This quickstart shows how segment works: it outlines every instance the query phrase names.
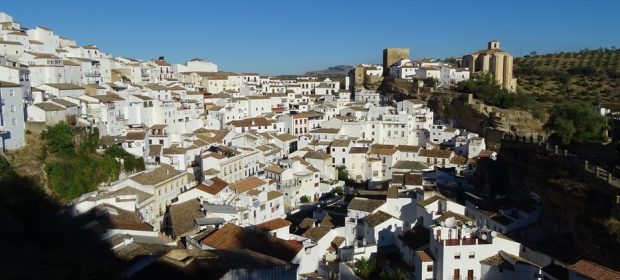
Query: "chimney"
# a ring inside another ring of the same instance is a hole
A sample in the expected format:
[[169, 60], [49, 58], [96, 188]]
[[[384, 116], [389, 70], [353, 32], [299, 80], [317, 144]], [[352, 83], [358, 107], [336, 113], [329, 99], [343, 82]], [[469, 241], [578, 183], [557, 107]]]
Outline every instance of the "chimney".
[[164, 60], [164, 56], [159, 56], [158, 60]]
[[169, 175], [169, 169], [166, 169], [166, 174]]

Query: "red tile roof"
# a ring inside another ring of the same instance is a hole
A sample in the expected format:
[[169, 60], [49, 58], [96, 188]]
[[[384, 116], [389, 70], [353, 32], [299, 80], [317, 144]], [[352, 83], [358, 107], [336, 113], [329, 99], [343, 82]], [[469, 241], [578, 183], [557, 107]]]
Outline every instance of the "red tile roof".
[[243, 193], [256, 188], [263, 185], [267, 184], [268, 183], [259, 178], [254, 176], [253, 176], [246, 178], [230, 185], [229, 188], [234, 191], [238, 193]]
[[233, 224], [227, 224], [200, 241], [201, 243], [220, 250], [230, 250], [235, 251], [247, 249], [286, 261], [292, 261], [298, 253], [303, 247], [303, 243], [296, 241], [286, 241], [282, 239], [266, 235], [248, 230]]
[[603, 280], [607, 280], [620, 279], [620, 272], [611, 269], [601, 265], [583, 259], [568, 267], [568, 269], [579, 274], [587, 277], [593, 279]]
[[279, 218], [277, 218], [272, 220], [255, 225], [257, 229], [264, 231], [270, 231], [290, 226], [291, 222], [287, 220]]
[[197, 189], [206, 192], [210, 194], [215, 195], [217, 194], [229, 185], [226, 181], [223, 180], [218, 177], [213, 177], [212, 179], [211, 177], [212, 184], [208, 185], [206, 185], [203, 183], [200, 184], [194, 187]]

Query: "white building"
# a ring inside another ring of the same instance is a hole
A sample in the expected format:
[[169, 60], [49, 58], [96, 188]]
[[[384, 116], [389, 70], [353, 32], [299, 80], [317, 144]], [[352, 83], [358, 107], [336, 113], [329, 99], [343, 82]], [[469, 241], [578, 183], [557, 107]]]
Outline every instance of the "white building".
[[0, 81], [0, 150], [12, 150], [22, 148], [25, 144], [25, 114], [24, 102], [21, 85], [14, 83]]
[[441, 74], [440, 83], [441, 87], [446, 88], [450, 88], [454, 86], [461, 81], [468, 80], [470, 76], [470, 71], [466, 68], [458, 68], [445, 64], [440, 67]]

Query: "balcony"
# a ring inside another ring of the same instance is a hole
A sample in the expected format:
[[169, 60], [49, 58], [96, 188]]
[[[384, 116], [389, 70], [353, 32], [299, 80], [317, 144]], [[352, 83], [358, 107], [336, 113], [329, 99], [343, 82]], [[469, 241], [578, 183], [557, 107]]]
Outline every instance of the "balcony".
[[469, 245], [488, 244], [486, 241], [474, 237], [474, 238], [455, 239], [451, 239], [441, 240], [439, 242], [444, 245], [447, 246], [454, 246]]
[[90, 72], [85, 72], [84, 75], [86, 77], [100, 77], [101, 75], [102, 74], [98, 71], [88, 71]]

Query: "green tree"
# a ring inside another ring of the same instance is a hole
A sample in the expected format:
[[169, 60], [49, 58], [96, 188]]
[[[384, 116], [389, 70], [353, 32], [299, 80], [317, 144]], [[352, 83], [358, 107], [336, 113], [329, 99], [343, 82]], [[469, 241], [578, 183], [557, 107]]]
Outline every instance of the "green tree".
[[430, 77], [422, 79], [423, 83], [424, 83], [424, 87], [429, 88], [434, 88], [438, 86], [439, 82], [439, 80], [433, 77]]
[[544, 128], [558, 137], [563, 144], [568, 144], [572, 142], [597, 141], [605, 140], [605, 132], [608, 126], [606, 118], [602, 116], [595, 110], [591, 104], [583, 102], [563, 102], [553, 106], [551, 110], [550, 116]]
[[398, 269], [391, 275], [387, 270], [383, 270], [379, 275], [379, 278], [382, 280], [406, 280], [410, 279], [409, 275], [404, 271], [400, 269]]
[[344, 192], [342, 187], [338, 186], [334, 188], [331, 191], [331, 193], [339, 196], [342, 196]]
[[[44, 142], [41, 158], [44, 162], [48, 185], [57, 194], [59, 198], [69, 200], [88, 192], [96, 190], [100, 183], [113, 181], [118, 179], [121, 170], [130, 173], [145, 170], [143, 158], [137, 158], [118, 146], [109, 147], [102, 155], [96, 152], [99, 141], [99, 133], [96, 128], [91, 132], [74, 132], [65, 122], [47, 128], [41, 135]], [[120, 164], [121, 159], [124, 165]]]
[[79, 148], [79, 153], [86, 154], [95, 152], [99, 142], [99, 133], [98, 128], [94, 128], [92, 133], [87, 133], [84, 137], [80, 143]]
[[143, 158], [137, 158], [123, 149], [117, 145], [113, 145], [108, 147], [104, 153], [104, 154], [112, 157], [118, 160], [122, 160], [123, 164], [123, 170], [127, 173], [132, 173], [141, 171], [145, 170], [145, 164]]
[[75, 154], [75, 149], [74, 136], [72, 131], [68, 124], [62, 122], [52, 126], [48, 126], [46, 130], [41, 133], [41, 138], [46, 141], [47, 149], [52, 153], [64, 155], [71, 155]]
[[349, 182], [350, 180], [349, 173], [345, 166], [344, 166], [341, 165], [336, 167], [337, 170], [338, 180], [341, 181]]
[[355, 274], [361, 278], [367, 280], [372, 279], [376, 279], [378, 275], [378, 269], [375, 260], [369, 259], [364, 258], [366, 257], [361, 257], [363, 258], [359, 259], [355, 262], [354, 269]]
[[303, 195], [305, 196], [300, 197], [300, 202], [303, 203], [309, 203], [310, 201], [310, 197], [306, 196], [308, 195]]
[[535, 114], [540, 111], [540, 105], [532, 96], [527, 94], [510, 92], [500, 87], [495, 81], [492, 75], [487, 73], [482, 75], [475, 75], [472, 79], [459, 82], [456, 87], [457, 91], [465, 93], [472, 93], [477, 98], [488, 104], [502, 108], [518, 108], [527, 110]]

